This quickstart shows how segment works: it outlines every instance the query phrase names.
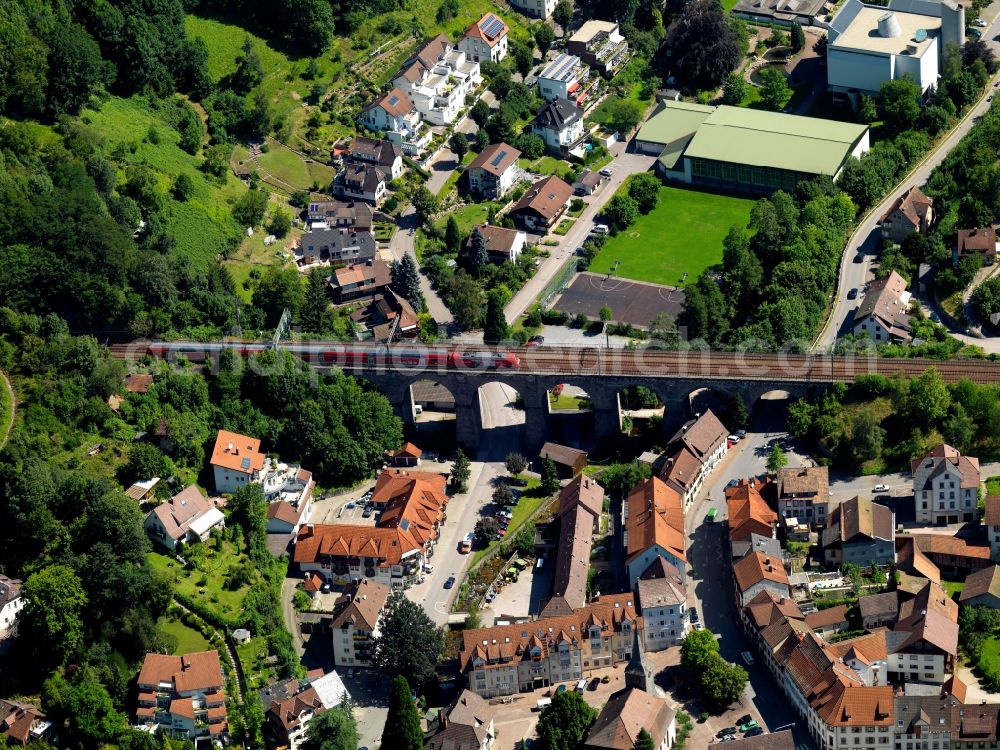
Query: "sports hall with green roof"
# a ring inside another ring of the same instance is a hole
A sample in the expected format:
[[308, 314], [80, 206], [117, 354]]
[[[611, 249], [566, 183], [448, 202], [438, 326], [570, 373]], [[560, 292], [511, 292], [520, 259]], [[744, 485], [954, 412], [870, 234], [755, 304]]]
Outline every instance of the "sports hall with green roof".
[[869, 149], [869, 128], [865, 125], [729, 106], [711, 106], [668, 100], [662, 102], [636, 135], [636, 149], [643, 153], [658, 155], [657, 169], [666, 179], [733, 192], [767, 194], [779, 189], [792, 190], [799, 181], [826, 174], [836, 179], [850, 156], [859, 157]]

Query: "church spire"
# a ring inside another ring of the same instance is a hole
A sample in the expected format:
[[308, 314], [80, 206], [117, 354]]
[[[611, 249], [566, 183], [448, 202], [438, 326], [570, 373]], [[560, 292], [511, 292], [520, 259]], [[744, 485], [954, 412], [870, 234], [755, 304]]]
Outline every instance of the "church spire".
[[634, 627], [634, 640], [630, 659], [624, 671], [626, 688], [637, 688], [648, 693], [654, 694], [654, 687], [653, 668], [644, 652], [639, 627]]

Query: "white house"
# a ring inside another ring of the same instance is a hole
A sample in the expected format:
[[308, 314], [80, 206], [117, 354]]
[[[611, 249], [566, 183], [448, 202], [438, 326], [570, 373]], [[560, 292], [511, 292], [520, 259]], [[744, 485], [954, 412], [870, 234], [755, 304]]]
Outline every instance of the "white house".
[[[479, 225], [473, 228], [473, 233], [478, 230], [485, 240], [487, 252], [491, 260], [495, 262], [502, 262], [506, 260], [514, 263], [525, 247], [527, 239], [525, 232], [491, 225]], [[471, 249], [474, 234], [471, 234], [466, 243], [468, 249]]]
[[0, 574], [0, 641], [5, 640], [16, 632], [16, 624], [20, 611], [24, 608], [25, 601], [21, 594], [21, 580], [13, 579], [5, 575]]
[[679, 570], [662, 557], [658, 557], [640, 577], [636, 586], [638, 601], [644, 624], [643, 633], [645, 651], [660, 651], [679, 644], [687, 634], [690, 625], [686, 601], [686, 589], [684, 580]]
[[216, 491], [221, 494], [231, 493], [252, 482], [259, 481], [266, 457], [260, 450], [260, 440], [223, 430], [219, 430], [210, 461], [213, 469]]
[[927, 453], [923, 458], [913, 459], [911, 463], [917, 523], [931, 523], [940, 525], [972, 521], [977, 517], [978, 494], [980, 485], [979, 458], [963, 456], [953, 447], [942, 443]]
[[136, 720], [139, 725], [158, 726], [172, 738], [193, 740], [198, 737], [211, 737], [213, 741], [225, 743], [228, 739], [228, 728], [224, 677], [217, 650], [175, 656], [153, 653], [147, 654], [137, 679], [137, 699]]
[[486, 700], [470, 690], [464, 690], [452, 705], [441, 711], [436, 719], [429, 720], [427, 733], [424, 746], [425, 750], [491, 750], [496, 736], [494, 725], [494, 710]]
[[395, 179], [401, 175], [403, 170], [402, 150], [400, 145], [384, 139], [373, 139], [360, 136], [355, 136], [348, 147], [348, 160], [352, 162], [368, 164], [378, 167], [387, 175], [388, 179]]
[[511, 5], [528, 15], [543, 19], [549, 18], [552, 15], [558, 0], [512, 0]]
[[498, 63], [506, 56], [508, 48], [508, 27], [505, 22], [492, 12], [488, 12], [477, 22], [469, 26], [464, 36], [458, 43], [458, 49], [464, 52], [470, 60], [477, 63], [486, 62]]
[[374, 580], [363, 578], [348, 585], [335, 603], [333, 617], [330, 628], [334, 663], [338, 666], [372, 666], [374, 640], [378, 635], [378, 627], [382, 612], [390, 592], [389, 586]]
[[847, 0], [831, 22], [827, 58], [828, 87], [835, 94], [879, 94], [882, 83], [910, 75], [924, 92], [935, 87], [941, 70], [941, 60], [949, 43], [961, 47], [965, 39], [964, 8], [950, 0], [935, 2], [928, 0], [891, 0], [887, 6], [865, 4], [858, 0]]
[[470, 164], [466, 171], [470, 191], [488, 199], [500, 199], [512, 188], [520, 171], [517, 161], [521, 154], [519, 150], [503, 142], [485, 147]]
[[906, 280], [893, 270], [888, 276], [871, 282], [864, 299], [856, 309], [853, 321], [853, 334], [867, 336], [877, 344], [891, 342], [905, 342], [911, 340], [909, 309], [911, 293], [906, 290]]
[[212, 529], [225, 526], [225, 518], [221, 511], [208, 502], [196, 485], [191, 485], [178, 494], [153, 509], [147, 516], [144, 523], [145, 530], [155, 541], [172, 551], [181, 543], [207, 540]]
[[573, 95], [578, 89], [582, 80], [586, 77], [588, 70], [579, 57], [565, 53], [561, 53], [547, 65], [537, 79], [539, 93], [548, 103], [557, 99], [571, 99], [576, 101], [577, 97]]
[[345, 165], [335, 177], [333, 185], [333, 190], [336, 195], [345, 198], [362, 200], [374, 205], [378, 206], [385, 197], [387, 189], [387, 174], [379, 167], [366, 163], [353, 162]]
[[574, 102], [564, 98], [556, 98], [539, 112], [532, 124], [532, 132], [541, 137], [550, 151], [560, 152], [571, 147], [583, 137], [584, 131], [583, 112]]
[[401, 146], [404, 154], [418, 156], [430, 142], [433, 135], [423, 122], [411, 99], [404, 91], [397, 87], [379, 97], [362, 111], [359, 117], [359, 122], [374, 131], [384, 133], [386, 139]]
[[467, 58], [466, 53], [454, 46], [446, 36], [440, 34], [427, 43], [411, 58], [406, 62], [394, 80], [394, 85], [407, 94], [414, 107], [427, 122], [433, 125], [447, 125], [455, 121], [459, 113], [465, 106], [465, 99], [473, 90], [480, 78], [479, 64]]
[[310, 522], [313, 506], [313, 499], [312, 495], [315, 485], [311, 472], [300, 467], [278, 464], [266, 473], [263, 483], [264, 494], [269, 503], [267, 514], [267, 533], [295, 534], [302, 525]]

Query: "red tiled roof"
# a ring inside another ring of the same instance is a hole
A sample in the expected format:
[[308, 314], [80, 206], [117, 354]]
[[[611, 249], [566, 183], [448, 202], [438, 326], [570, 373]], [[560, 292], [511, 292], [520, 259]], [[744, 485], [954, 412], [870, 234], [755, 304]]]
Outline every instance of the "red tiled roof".
[[628, 515], [625, 524], [628, 540], [626, 562], [652, 546], [658, 545], [668, 550], [680, 559], [685, 560], [684, 520], [683, 501], [680, 494], [657, 477], [650, 477], [633, 488], [628, 497]]
[[746, 591], [754, 585], [763, 581], [769, 581], [787, 586], [788, 578], [780, 559], [761, 552], [752, 552], [736, 562], [733, 567], [740, 591]]
[[210, 462], [213, 466], [219, 466], [234, 471], [249, 474], [263, 468], [265, 456], [260, 450], [261, 440], [224, 430], [219, 430]]
[[777, 522], [778, 516], [767, 504], [754, 485], [741, 479], [738, 485], [726, 489], [728, 523], [731, 541], [749, 541], [752, 533], [756, 533], [766, 536], [773, 536], [773, 524]]
[[400, 528], [378, 528], [345, 524], [325, 525], [310, 525], [300, 528], [294, 547], [293, 561], [299, 563], [317, 563], [324, 557], [370, 557], [376, 559], [378, 568], [399, 564], [404, 554], [422, 549], [423, 545], [410, 533]]

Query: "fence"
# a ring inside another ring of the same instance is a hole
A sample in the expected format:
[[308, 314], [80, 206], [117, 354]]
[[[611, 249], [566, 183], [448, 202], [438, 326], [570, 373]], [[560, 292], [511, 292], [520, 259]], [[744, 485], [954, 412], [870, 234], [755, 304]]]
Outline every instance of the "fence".
[[555, 296], [562, 292], [568, 285], [577, 272], [577, 260], [575, 256], [571, 255], [564, 263], [563, 267], [557, 272], [546, 286], [540, 296], [539, 305], [540, 309], [545, 309]]

